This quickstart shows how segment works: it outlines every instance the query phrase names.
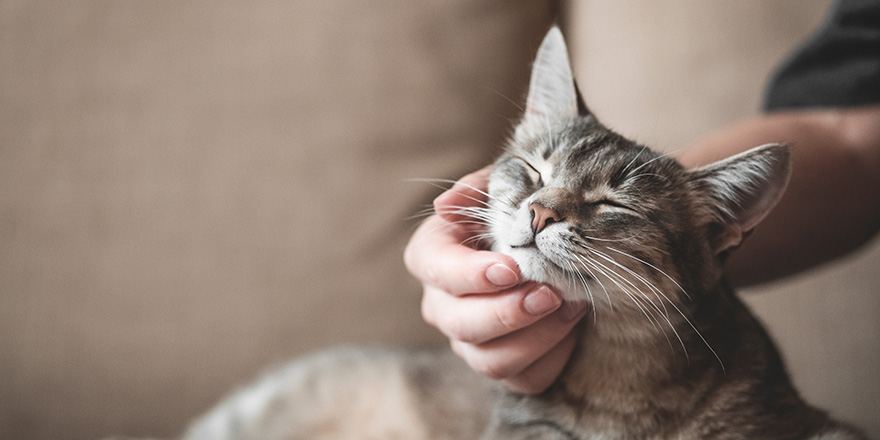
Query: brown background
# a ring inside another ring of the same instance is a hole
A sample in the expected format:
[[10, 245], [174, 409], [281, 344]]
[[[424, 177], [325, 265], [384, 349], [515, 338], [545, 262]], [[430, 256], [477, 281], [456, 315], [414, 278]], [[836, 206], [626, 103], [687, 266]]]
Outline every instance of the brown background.
[[[367, 342], [406, 344], [443, 343], [418, 317], [418, 286], [405, 274], [399, 255], [416, 222], [408, 219], [437, 193], [428, 185], [406, 181], [415, 177], [456, 177], [487, 162], [503, 138], [520, 99], [532, 55], [556, 8], [546, 1], [472, 1], [410, 2], [405, 0], [294, 2], [1, 1], [0, 15], [0, 439], [88, 439], [116, 433], [170, 435], [238, 383], [275, 361], [333, 344]], [[761, 90], [770, 69], [823, 18], [828, 1], [574, 1], [564, 12], [579, 80], [592, 109], [618, 130], [668, 150], [687, 145], [710, 129], [757, 111]], [[876, 413], [880, 383], [874, 376], [880, 365], [879, 249], [874, 244], [854, 258], [747, 295], [780, 340], [796, 379], [809, 399], [880, 434]]]

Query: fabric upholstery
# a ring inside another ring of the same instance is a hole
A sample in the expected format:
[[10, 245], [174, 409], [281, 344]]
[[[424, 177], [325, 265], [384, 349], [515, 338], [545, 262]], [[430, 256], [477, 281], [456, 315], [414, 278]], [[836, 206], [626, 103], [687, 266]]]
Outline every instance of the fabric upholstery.
[[171, 436], [223, 395], [270, 364], [314, 349], [342, 343], [428, 344], [441, 342], [437, 332], [420, 321], [418, 287], [402, 266], [402, 249], [419, 220], [412, 218], [440, 191], [411, 178], [456, 178], [487, 163], [505, 137], [526, 83], [532, 56], [555, 11], [550, 1], [473, 1], [413, 2], [405, 0], [260, 2], [130, 1], [10, 1], [0, 4], [0, 346], [0, 437], [20, 439], [82, 439], [114, 434]]

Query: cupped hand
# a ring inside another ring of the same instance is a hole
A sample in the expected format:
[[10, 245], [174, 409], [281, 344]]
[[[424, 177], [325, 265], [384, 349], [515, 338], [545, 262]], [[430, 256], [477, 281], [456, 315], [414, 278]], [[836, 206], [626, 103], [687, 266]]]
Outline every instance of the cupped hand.
[[523, 283], [517, 264], [507, 255], [474, 248], [475, 238], [482, 231], [473, 219], [462, 215], [457, 208], [483, 206], [490, 169], [485, 168], [463, 178], [434, 201], [435, 215], [430, 217], [419, 227], [408, 244], [405, 254], [406, 267], [423, 285], [422, 313], [425, 320], [449, 337], [452, 349], [476, 371], [490, 378], [502, 381], [511, 390], [526, 393], [538, 393], [546, 389], [559, 375], [570, 357], [576, 342], [574, 327], [585, 312], [584, 305], [565, 303], [551, 287], [534, 283]]

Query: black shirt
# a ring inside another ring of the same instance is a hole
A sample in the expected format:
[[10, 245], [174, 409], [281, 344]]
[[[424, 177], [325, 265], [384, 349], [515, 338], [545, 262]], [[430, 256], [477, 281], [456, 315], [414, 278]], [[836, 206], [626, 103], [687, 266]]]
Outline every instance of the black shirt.
[[765, 98], [764, 107], [766, 111], [793, 109], [846, 107], [880, 103], [880, 0], [840, 0], [834, 6], [825, 22], [781, 67], [771, 79]]

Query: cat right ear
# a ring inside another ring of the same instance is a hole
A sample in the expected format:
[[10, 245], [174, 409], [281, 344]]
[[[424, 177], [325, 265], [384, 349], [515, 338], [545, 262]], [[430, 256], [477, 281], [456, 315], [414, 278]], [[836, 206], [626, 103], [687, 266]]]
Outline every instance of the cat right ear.
[[770, 211], [777, 204], [783, 193], [790, 177], [790, 152], [788, 146], [780, 144], [767, 144], [747, 151], [710, 165], [693, 170], [691, 183], [704, 197], [704, 208], [709, 211], [708, 230], [711, 244], [716, 256], [740, 245], [744, 239]]
[[547, 130], [552, 121], [566, 121], [578, 116], [582, 112], [586, 112], [586, 107], [580, 97], [574, 80], [567, 49], [562, 33], [558, 27], [554, 26], [549, 31], [542, 41], [533, 65], [524, 118], [518, 130], [523, 129], [533, 134], [537, 131]]

